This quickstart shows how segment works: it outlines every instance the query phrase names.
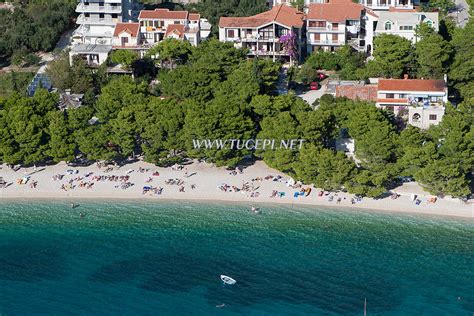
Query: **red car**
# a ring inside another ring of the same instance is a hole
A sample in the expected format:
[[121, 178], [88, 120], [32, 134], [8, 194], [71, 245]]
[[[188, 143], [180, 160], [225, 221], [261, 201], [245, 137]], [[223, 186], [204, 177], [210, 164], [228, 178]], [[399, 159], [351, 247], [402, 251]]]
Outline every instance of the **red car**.
[[320, 88], [320, 84], [317, 82], [311, 82], [309, 86], [310, 86], [310, 90], [319, 90]]

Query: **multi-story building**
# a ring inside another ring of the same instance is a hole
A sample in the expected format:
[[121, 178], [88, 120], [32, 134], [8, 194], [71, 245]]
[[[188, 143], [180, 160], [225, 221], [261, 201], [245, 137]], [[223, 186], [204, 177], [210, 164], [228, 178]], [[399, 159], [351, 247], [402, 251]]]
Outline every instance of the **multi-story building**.
[[169, 37], [186, 40], [195, 46], [202, 40], [201, 36], [200, 15], [196, 13], [190, 13], [187, 11], [171, 11], [167, 9], [157, 9], [155, 10], [142, 10], [139, 15], [138, 19], [140, 24], [140, 31], [142, 35], [142, 44], [150, 46], [155, 44]]
[[80, 26], [74, 31], [72, 39], [74, 44], [89, 44], [110, 45], [111, 43], [115, 25], [120, 22], [126, 22], [134, 19], [134, 10], [138, 7], [134, 0], [79, 0], [76, 10], [79, 14], [76, 23]]
[[[291, 59], [292, 55], [301, 56], [304, 39], [303, 35], [304, 19], [304, 14], [289, 6], [283, 5], [276, 5], [271, 10], [249, 17], [221, 17], [219, 23], [219, 40], [225, 42], [232, 42], [236, 48], [248, 49], [248, 56], [267, 56], [276, 59]], [[284, 37], [294, 37], [294, 53], [284, 46]]]
[[375, 31], [375, 35], [384, 34], [391, 34], [400, 36], [408, 39], [413, 42], [417, 42], [415, 28], [422, 23], [426, 23], [437, 31], [439, 30], [438, 12], [418, 12], [414, 10], [407, 10], [401, 11], [392, 9], [387, 12], [378, 12], [378, 22]]
[[378, 11], [385, 11], [390, 9], [388, 8], [405, 9], [413, 9], [413, 1], [411, 0], [359, 0], [359, 3], [370, 9]]
[[333, 51], [341, 46], [349, 43], [359, 50], [364, 50], [366, 45], [363, 39], [364, 35], [361, 28], [361, 21], [365, 13], [365, 8], [361, 5], [348, 0], [330, 0], [329, 2], [323, 3], [318, 3], [309, 5], [309, 10], [306, 17], [307, 41], [307, 53], [321, 49], [329, 51]]
[[377, 106], [394, 112], [397, 115], [404, 116], [408, 115], [408, 123], [419, 128], [427, 128], [431, 125], [437, 125], [441, 121], [445, 111], [445, 105], [448, 96], [447, 79], [445, 75], [444, 80], [408, 79], [406, 75], [404, 79], [379, 79], [377, 86]]

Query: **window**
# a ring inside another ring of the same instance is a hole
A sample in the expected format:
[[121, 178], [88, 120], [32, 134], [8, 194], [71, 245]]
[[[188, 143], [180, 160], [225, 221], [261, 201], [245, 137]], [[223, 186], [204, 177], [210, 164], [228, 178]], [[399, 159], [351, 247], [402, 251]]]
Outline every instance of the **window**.
[[421, 118], [420, 114], [419, 113], [415, 113], [412, 117], [412, 121], [414, 122], [418, 122]]
[[332, 23], [332, 28], [333, 30], [337, 30], [338, 28], [338, 23]]
[[320, 41], [320, 34], [318, 33], [314, 34], [313, 37], [314, 41]]
[[326, 22], [324, 21], [309, 21], [309, 27], [313, 27], [324, 28], [326, 27]]
[[84, 15], [87, 19], [88, 18], [90, 17], [90, 13], [84, 13]]
[[433, 21], [429, 20], [428, 20], [425, 22], [428, 26], [433, 27]]
[[438, 120], [437, 119], [437, 115], [435, 114], [430, 114], [429, 116], [429, 120], [434, 121]]
[[394, 98], [394, 94], [392, 93], [387, 93], [386, 96], [387, 99], [393, 99]]
[[140, 26], [144, 27], [142, 26], [144, 26], [144, 21], [140, 21]]
[[407, 95], [405, 94], [399, 94], [399, 98], [402, 99], [407, 98]]
[[333, 42], [337, 42], [338, 40], [338, 34], [332, 34], [332, 40]]
[[116, 14], [112, 14], [112, 18], [115, 19], [119, 16]]
[[227, 37], [231, 37], [231, 38], [235, 37], [235, 31], [233, 30], [228, 30], [227, 33]]
[[159, 21], [153, 21], [153, 26], [156, 28], [160, 27], [159, 26]]
[[261, 29], [259, 32], [260, 39], [264, 39], [262, 40], [269, 39], [273, 39], [274, 37], [273, 28], [269, 27], [270, 28]]
[[104, 19], [104, 14], [102, 13], [100, 13], [99, 16], [100, 19]]
[[180, 24], [180, 21], [174, 21], [174, 24]]
[[99, 7], [103, 7], [104, 6], [104, 2], [99, 2]]
[[385, 23], [385, 30], [391, 30], [392, 24], [392, 22], [388, 21]]
[[410, 31], [408, 30], [413, 30], [413, 26], [409, 26], [405, 25], [406, 26], [401, 26], [400, 25], [399, 30]]

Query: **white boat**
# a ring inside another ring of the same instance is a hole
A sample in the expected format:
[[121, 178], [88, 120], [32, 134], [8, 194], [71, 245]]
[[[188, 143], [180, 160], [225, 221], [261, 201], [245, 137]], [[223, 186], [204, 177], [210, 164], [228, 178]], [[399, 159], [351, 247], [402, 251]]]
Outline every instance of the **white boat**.
[[237, 281], [230, 277], [225, 275], [220, 275], [221, 280], [226, 284], [230, 285], [234, 285]]

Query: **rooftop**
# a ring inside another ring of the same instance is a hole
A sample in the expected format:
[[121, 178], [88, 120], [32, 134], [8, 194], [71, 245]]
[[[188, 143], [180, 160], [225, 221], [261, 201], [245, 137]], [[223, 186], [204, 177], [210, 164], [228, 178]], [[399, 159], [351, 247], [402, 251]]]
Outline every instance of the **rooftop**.
[[364, 6], [360, 4], [352, 2], [351, 0], [331, 0], [327, 3], [315, 3], [309, 5], [309, 10], [307, 14], [307, 19], [322, 20], [333, 22], [344, 22], [347, 20], [359, 20], [361, 16], [361, 12], [364, 10]]
[[109, 45], [105, 45], [87, 44], [78, 44], [73, 46], [72, 47], [71, 52], [74, 53], [107, 53], [111, 51], [113, 46]]
[[356, 99], [364, 101], [377, 101], [377, 85], [337, 85], [336, 88], [336, 97], [346, 97], [350, 99]]
[[181, 24], [172, 24], [168, 26], [166, 31], [165, 36], [166, 37], [170, 36], [171, 34], [175, 34], [179, 36], [180, 38], [184, 35], [185, 31], [185, 26]]
[[379, 79], [378, 84], [378, 90], [381, 91], [427, 91], [431, 92], [434, 91], [441, 92], [445, 92], [446, 84], [444, 80], [422, 79]]
[[253, 28], [262, 26], [269, 23], [276, 22], [289, 28], [294, 27], [300, 28], [303, 26], [304, 22], [303, 23], [304, 14], [298, 11], [294, 8], [286, 5], [277, 5], [270, 10], [253, 16], [247, 17], [221, 17], [219, 21], [219, 27], [248, 27]]
[[132, 37], [136, 37], [138, 35], [140, 28], [140, 24], [138, 23], [117, 23], [115, 27], [114, 34], [114, 36], [119, 36], [120, 33], [125, 32], [129, 33]]
[[189, 13], [188, 11], [171, 11], [168, 9], [157, 9], [153, 10], [144, 10], [140, 11], [139, 18], [140, 19], [167, 19], [186, 20], [188, 19]]

